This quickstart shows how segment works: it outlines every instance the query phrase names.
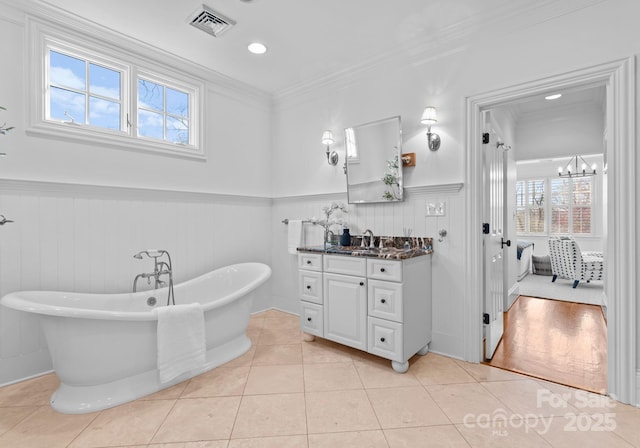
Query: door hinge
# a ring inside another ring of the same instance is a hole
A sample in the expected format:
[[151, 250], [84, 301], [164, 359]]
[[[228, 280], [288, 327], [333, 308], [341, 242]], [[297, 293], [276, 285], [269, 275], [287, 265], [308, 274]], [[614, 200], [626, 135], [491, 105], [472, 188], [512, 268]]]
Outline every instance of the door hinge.
[[485, 325], [489, 325], [490, 323], [490, 315], [488, 313], [484, 313], [483, 316], [483, 322]]
[[482, 229], [483, 234], [489, 234], [490, 232], [490, 224], [488, 223], [483, 223], [482, 228]]
[[482, 136], [482, 143], [484, 144], [488, 144], [490, 141], [490, 137], [489, 133], [483, 133]]

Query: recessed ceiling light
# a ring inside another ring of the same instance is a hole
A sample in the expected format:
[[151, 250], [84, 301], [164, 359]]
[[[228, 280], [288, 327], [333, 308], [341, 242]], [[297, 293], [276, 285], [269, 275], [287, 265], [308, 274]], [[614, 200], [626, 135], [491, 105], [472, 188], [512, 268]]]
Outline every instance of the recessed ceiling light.
[[559, 98], [563, 95], [560, 93], [555, 94], [549, 95], [544, 98], [547, 100], [554, 100]]
[[251, 53], [256, 54], [262, 54], [266, 53], [267, 49], [267, 47], [263, 44], [258, 42], [254, 42], [248, 45], [248, 49]]

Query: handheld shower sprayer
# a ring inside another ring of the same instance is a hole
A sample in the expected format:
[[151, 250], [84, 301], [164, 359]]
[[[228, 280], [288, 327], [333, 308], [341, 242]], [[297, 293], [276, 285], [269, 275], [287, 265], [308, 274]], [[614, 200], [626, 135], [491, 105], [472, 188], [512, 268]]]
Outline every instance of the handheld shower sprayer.
[[[149, 281], [152, 276], [155, 280], [154, 289], [158, 289], [158, 287], [162, 287], [167, 284], [159, 279], [161, 275], [169, 275], [168, 289], [167, 306], [171, 303], [175, 305], [172, 270], [172, 261], [168, 251], [160, 249], [147, 249], [139, 252], [132, 257], [141, 260], [143, 259], [143, 255], [154, 259], [154, 273], [148, 273], [140, 274], [134, 279], [133, 292], [136, 292], [136, 287], [137, 281], [140, 277], [145, 278]], [[167, 262], [161, 261], [157, 260], [164, 255], [167, 255]]]

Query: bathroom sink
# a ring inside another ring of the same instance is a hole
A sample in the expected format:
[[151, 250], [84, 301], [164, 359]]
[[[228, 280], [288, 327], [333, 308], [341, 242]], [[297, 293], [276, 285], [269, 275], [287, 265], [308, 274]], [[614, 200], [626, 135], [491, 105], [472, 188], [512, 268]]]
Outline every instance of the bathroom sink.
[[380, 253], [380, 249], [376, 248], [372, 248], [357, 246], [334, 246], [326, 249], [327, 253], [334, 253], [352, 255], [356, 256], [359, 255], [376, 255]]

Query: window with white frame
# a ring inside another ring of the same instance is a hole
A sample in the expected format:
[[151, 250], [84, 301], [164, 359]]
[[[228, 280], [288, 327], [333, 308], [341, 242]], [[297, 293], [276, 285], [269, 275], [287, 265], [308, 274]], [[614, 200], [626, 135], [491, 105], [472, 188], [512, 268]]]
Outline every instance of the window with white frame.
[[83, 56], [55, 50], [50, 48], [47, 55], [48, 67], [46, 114], [46, 119], [80, 125], [87, 125], [100, 128], [124, 131], [122, 86], [122, 81], [126, 76], [126, 70], [95, 61]]
[[143, 77], [138, 77], [137, 88], [137, 136], [162, 140], [183, 145], [189, 145], [190, 139], [190, 121], [189, 100], [191, 95], [187, 92]]
[[[593, 233], [593, 177], [559, 178], [536, 179], [522, 180], [516, 182], [516, 233], [521, 234], [533, 235], [556, 234], [576, 234], [589, 235]], [[550, 201], [545, 201], [548, 192]]]
[[[202, 111], [203, 82], [187, 74], [153, 62], [143, 62], [124, 50], [114, 50], [113, 46], [102, 46], [94, 41], [86, 43], [86, 48], [56, 35], [40, 31], [31, 37], [39, 49], [33, 55], [42, 54], [41, 61], [32, 61], [32, 78], [35, 88], [30, 132], [107, 144], [203, 158]], [[42, 98], [37, 95], [37, 86], [42, 86]]]

